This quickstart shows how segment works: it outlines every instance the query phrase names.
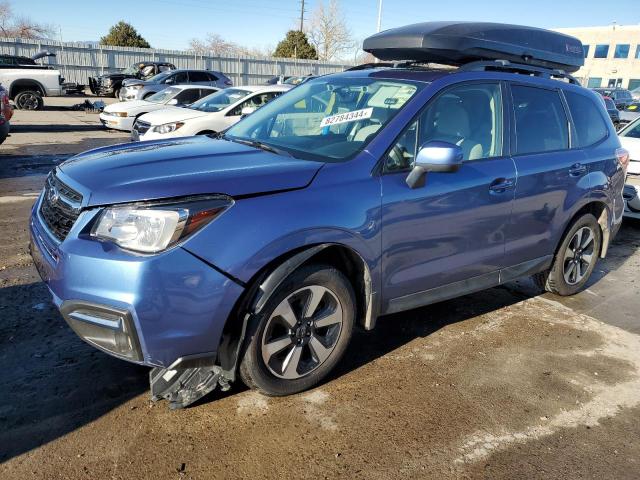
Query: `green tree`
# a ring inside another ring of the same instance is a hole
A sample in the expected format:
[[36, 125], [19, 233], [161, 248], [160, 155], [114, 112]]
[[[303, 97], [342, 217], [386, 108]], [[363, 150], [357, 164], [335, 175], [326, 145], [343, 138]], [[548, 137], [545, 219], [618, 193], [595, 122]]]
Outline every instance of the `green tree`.
[[274, 54], [275, 57], [306, 59], [318, 60], [317, 50], [309, 42], [307, 36], [304, 32], [297, 30], [291, 30], [287, 32], [285, 39], [284, 39], [278, 44]]
[[151, 48], [150, 44], [139, 34], [133, 26], [123, 21], [120, 21], [110, 29], [108, 34], [100, 39], [100, 44], [105, 45], [144, 48]]

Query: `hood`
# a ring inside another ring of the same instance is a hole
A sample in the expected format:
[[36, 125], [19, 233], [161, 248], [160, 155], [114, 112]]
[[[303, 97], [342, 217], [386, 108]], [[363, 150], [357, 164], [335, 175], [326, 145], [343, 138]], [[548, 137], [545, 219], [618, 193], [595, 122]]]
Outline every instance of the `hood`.
[[156, 84], [155, 82], [151, 82], [147, 80], [143, 80], [135, 77], [127, 77], [122, 82], [124, 86], [139, 85], [152, 85]]
[[111, 73], [101, 74], [98, 78], [102, 79], [106, 79], [109, 78], [114, 80], [117, 79], [123, 79], [136, 78], [133, 76], [128, 74], [124, 74], [115, 72]]
[[87, 206], [101, 205], [203, 194], [226, 194], [234, 197], [307, 187], [323, 164], [275, 154], [233, 142], [199, 136], [160, 141], [139, 142], [95, 149], [71, 158], [58, 167], [83, 194], [88, 195]]
[[166, 106], [159, 110], [145, 114], [141, 119], [142, 120], [151, 124], [152, 125], [160, 125], [171, 122], [182, 121], [209, 115], [208, 113], [184, 107], [170, 106]]
[[123, 111], [128, 112], [140, 108], [149, 106], [150, 102], [142, 100], [133, 100], [131, 101], [123, 102], [119, 102], [108, 105], [104, 108], [104, 112], [118, 112]]

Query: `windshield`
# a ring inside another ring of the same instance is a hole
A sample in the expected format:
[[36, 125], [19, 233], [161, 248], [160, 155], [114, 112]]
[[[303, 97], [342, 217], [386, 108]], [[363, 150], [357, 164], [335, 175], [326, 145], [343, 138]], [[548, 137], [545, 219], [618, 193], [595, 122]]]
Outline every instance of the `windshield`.
[[155, 83], [159, 83], [161, 82], [173, 72], [170, 71], [166, 71], [157, 74], [148, 79], [149, 82]]
[[286, 151], [297, 158], [326, 161], [346, 161], [363, 149], [424, 84], [366, 78], [322, 77], [306, 82], [267, 104], [228, 130], [225, 138], [257, 141]]
[[622, 130], [619, 134], [620, 137], [639, 138], [640, 140], [640, 118], [633, 122], [629, 126]]
[[242, 99], [251, 93], [251, 91], [237, 88], [227, 88], [207, 96], [192, 104], [189, 108], [205, 112], [218, 112]]
[[291, 77], [284, 81], [283, 84], [294, 85], [298, 85], [311, 78], [310, 76], [298, 76], [294, 77]]
[[173, 87], [169, 87], [146, 98], [145, 97], [145, 101], [154, 103], [163, 104], [167, 102], [177, 95], [181, 90], [181, 89]]
[[123, 73], [129, 75], [135, 75], [138, 73], [139, 69], [137, 65], [131, 65], [124, 70]]

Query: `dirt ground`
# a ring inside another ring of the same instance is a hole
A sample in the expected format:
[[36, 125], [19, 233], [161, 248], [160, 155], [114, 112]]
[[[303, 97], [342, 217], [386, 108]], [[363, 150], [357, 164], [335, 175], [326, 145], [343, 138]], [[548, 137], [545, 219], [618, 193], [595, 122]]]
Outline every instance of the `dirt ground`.
[[285, 398], [266, 398], [237, 384], [227, 393], [215, 392], [190, 409], [169, 412], [166, 404], [149, 402], [147, 370], [113, 358], [86, 345], [73, 334], [56, 311], [28, 256], [27, 214], [48, 170], [68, 154], [94, 145], [126, 140], [126, 135], [82, 128], [94, 125], [95, 115], [63, 112], [80, 130], [29, 131], [29, 125], [47, 125], [46, 112], [20, 112], [10, 144], [0, 147], [0, 362], [0, 479], [144, 479], [345, 478], [358, 479], [437, 478], [588, 478], [636, 479], [640, 477], [640, 222], [625, 222], [606, 260], [601, 262], [588, 289], [572, 299], [540, 293], [526, 280], [447, 302], [383, 318], [373, 332], [357, 332], [342, 365], [323, 385], [309, 392]]

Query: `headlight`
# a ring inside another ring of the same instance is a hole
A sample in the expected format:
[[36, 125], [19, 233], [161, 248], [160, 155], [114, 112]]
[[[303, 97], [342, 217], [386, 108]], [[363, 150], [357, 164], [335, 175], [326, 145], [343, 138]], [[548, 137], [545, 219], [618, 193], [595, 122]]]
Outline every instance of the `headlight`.
[[130, 89], [137, 90], [142, 88], [142, 85], [138, 84], [134, 85], [128, 85], [127, 88]]
[[107, 208], [100, 214], [91, 231], [91, 236], [98, 239], [111, 241], [125, 249], [143, 253], [156, 253], [167, 249], [203, 227], [233, 205], [233, 199], [225, 196], [207, 196], [188, 199], [178, 202], [172, 202], [119, 205]]
[[173, 132], [178, 129], [184, 125], [184, 122], [176, 122], [172, 123], [169, 123], [153, 127], [153, 131], [158, 133], [165, 134]]
[[128, 116], [126, 112], [107, 112], [112, 114], [113, 115], [119, 117], [126, 117]]

